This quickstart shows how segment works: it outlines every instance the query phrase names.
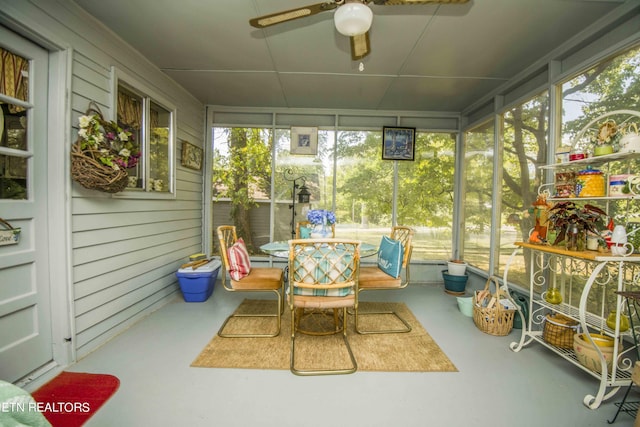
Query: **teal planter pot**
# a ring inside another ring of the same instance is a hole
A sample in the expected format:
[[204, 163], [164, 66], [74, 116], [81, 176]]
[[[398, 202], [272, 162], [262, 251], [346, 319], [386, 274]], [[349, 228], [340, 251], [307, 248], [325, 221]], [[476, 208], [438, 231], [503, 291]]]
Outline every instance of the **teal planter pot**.
[[466, 286], [468, 279], [468, 275], [454, 275], [448, 274], [447, 270], [442, 270], [443, 281], [444, 280], [445, 291], [452, 294], [464, 294]]

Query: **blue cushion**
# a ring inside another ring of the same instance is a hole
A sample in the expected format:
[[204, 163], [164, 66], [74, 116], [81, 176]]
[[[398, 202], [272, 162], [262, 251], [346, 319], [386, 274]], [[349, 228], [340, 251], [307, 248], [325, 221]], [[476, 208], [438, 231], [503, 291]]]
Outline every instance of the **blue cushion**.
[[309, 227], [302, 226], [299, 228], [300, 232], [300, 238], [305, 239], [310, 238], [311, 236], [311, 228]]
[[378, 266], [380, 269], [394, 278], [398, 278], [401, 272], [404, 253], [404, 249], [402, 244], [400, 241], [394, 240], [386, 236], [383, 236], [380, 245], [378, 256]]

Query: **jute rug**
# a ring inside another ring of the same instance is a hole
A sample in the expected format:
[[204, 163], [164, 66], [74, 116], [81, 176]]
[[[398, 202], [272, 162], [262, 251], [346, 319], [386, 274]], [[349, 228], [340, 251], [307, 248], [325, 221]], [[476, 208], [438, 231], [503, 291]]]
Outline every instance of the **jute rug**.
[[[360, 302], [360, 312], [387, 310], [394, 310], [413, 327], [410, 333], [362, 335], [355, 333], [352, 314], [348, 316], [347, 335], [358, 364], [358, 370], [365, 371], [409, 372], [457, 372], [457, 368], [453, 364], [422, 326], [404, 303]], [[282, 318], [282, 327], [280, 335], [274, 338], [221, 338], [216, 335], [192, 363], [191, 367], [260, 369], [289, 369], [290, 357], [290, 333], [291, 327], [289, 310], [286, 306]], [[323, 336], [298, 335], [296, 339], [296, 366], [303, 369], [326, 368], [339, 368], [349, 365], [348, 353], [345, 348], [341, 333], [335, 335]], [[233, 319], [227, 326], [226, 332], [237, 332], [249, 330], [270, 331], [275, 330], [276, 319], [245, 319]], [[393, 315], [372, 315], [360, 317], [361, 328], [370, 329], [399, 329], [403, 326]], [[235, 313], [273, 313], [276, 302], [272, 300], [244, 300], [237, 309]], [[334, 319], [328, 318], [330, 328]], [[309, 330], [315, 326], [310, 324]]]

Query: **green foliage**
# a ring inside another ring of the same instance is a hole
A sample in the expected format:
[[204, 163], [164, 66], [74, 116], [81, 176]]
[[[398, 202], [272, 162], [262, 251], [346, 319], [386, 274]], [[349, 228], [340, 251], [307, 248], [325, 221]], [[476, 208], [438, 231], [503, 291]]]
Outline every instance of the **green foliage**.
[[373, 224], [390, 223], [393, 183], [393, 176], [390, 162], [382, 161], [380, 152], [381, 146], [381, 132], [366, 132], [346, 131], [339, 133], [338, 140], [337, 156], [344, 167], [339, 167], [336, 171], [338, 185], [337, 189], [336, 212], [339, 222], [352, 222], [352, 216]]
[[398, 224], [418, 224], [429, 227], [452, 226], [453, 210], [453, 194], [455, 158], [455, 135], [439, 133], [429, 133], [417, 132], [416, 137], [416, 157], [414, 162], [398, 162], [399, 171], [398, 218]]
[[[214, 150], [213, 175], [213, 193], [216, 198], [229, 198], [232, 206], [231, 215], [240, 235], [244, 237], [247, 245], [251, 245], [250, 241], [251, 231], [248, 215], [249, 210], [256, 206], [255, 197], [268, 198], [271, 191], [271, 152], [272, 142], [271, 133], [262, 129], [254, 128], [226, 128], [218, 140], [219, 147]], [[221, 143], [226, 138], [227, 144]]]
[[[337, 151], [339, 160], [347, 167], [339, 167], [337, 171], [339, 185], [337, 189], [337, 214], [340, 222], [351, 222], [352, 214], [356, 218], [364, 218], [371, 225], [387, 226], [391, 223], [394, 183], [394, 161], [382, 160], [381, 152], [382, 138], [381, 132], [353, 132], [340, 132]], [[398, 161], [398, 193], [397, 197], [398, 215], [398, 223], [425, 226], [451, 226], [453, 197], [453, 184], [455, 139], [448, 134], [416, 132], [416, 155], [414, 161]]]

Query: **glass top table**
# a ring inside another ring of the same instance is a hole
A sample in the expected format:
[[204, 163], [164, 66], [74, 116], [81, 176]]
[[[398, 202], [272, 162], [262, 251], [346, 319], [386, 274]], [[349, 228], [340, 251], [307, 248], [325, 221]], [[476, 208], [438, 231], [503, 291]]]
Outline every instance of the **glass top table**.
[[[272, 242], [260, 246], [261, 251], [269, 255], [280, 258], [288, 258], [289, 254], [289, 248], [288, 241], [278, 241]], [[363, 258], [375, 255], [378, 251], [378, 247], [374, 245], [362, 242], [360, 246], [360, 257]]]

